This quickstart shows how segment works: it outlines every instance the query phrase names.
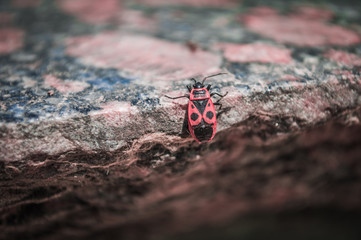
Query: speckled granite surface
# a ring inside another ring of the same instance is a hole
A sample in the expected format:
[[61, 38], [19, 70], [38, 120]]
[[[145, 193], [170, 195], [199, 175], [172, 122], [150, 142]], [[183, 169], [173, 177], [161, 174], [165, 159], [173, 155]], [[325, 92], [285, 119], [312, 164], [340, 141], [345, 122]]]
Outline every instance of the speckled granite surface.
[[[98, 191], [90, 186], [104, 185], [107, 197], [93, 197], [100, 202], [86, 203], [99, 211], [99, 217], [103, 222], [96, 231], [101, 239], [102, 230], [120, 226], [122, 230], [112, 232], [143, 238], [126, 228], [127, 224], [163, 232], [149, 223], [148, 217], [155, 217], [161, 224], [164, 211], [172, 212], [169, 235], [209, 224], [205, 210], [191, 214], [190, 208], [200, 208], [202, 200], [210, 206], [230, 206], [224, 214], [215, 214], [214, 223], [232, 219], [245, 213], [244, 206], [250, 206], [251, 212], [261, 206], [267, 209], [277, 206], [283, 211], [289, 209], [278, 202], [287, 201], [296, 206], [292, 211], [309, 201], [312, 207], [335, 205], [355, 210], [361, 207], [353, 198], [342, 200], [330, 197], [332, 187], [316, 197], [307, 194], [315, 191], [307, 180], [313, 176], [313, 170], [301, 172], [303, 181], [295, 191], [284, 187], [276, 170], [269, 175], [281, 181], [270, 185], [273, 190], [280, 186], [281, 191], [268, 195], [261, 190], [259, 201], [251, 204], [253, 198], [244, 193], [237, 201], [225, 194], [228, 185], [239, 181], [231, 177], [243, 171], [236, 161], [266, 161], [272, 155], [280, 168], [286, 167], [278, 159], [288, 152], [287, 147], [297, 149], [289, 156], [297, 162], [302, 150], [311, 165], [314, 156], [328, 150], [322, 145], [330, 141], [336, 149], [335, 157], [349, 159], [345, 166], [335, 160], [331, 165], [347, 169], [360, 166], [356, 158], [360, 140], [352, 131], [360, 133], [361, 75], [361, 4], [357, 1], [256, 1], [209, 0], [199, 1], [177, 0], [173, 1], [151, 0], [124, 1], [112, 0], [56, 0], [52, 1], [9, 0], [0, 2], [0, 149], [2, 196], [1, 222], [6, 227], [5, 236], [12, 236], [13, 229], [20, 229], [20, 236], [55, 237], [43, 231], [60, 220], [59, 238], [70, 235], [87, 236], [79, 227], [69, 228], [61, 224], [73, 214], [65, 209], [79, 209], [90, 218], [89, 227], [97, 223], [88, 209], [72, 198], [87, 199]], [[190, 77], [200, 78], [218, 72], [229, 73], [209, 80], [216, 92], [229, 92], [218, 115], [218, 132], [213, 143], [198, 145], [182, 131], [187, 100], [168, 100], [163, 95], [178, 96], [184, 94]], [[218, 166], [220, 157], [230, 159], [229, 164], [239, 170], [224, 175], [225, 180], [215, 192], [215, 199], [190, 195], [193, 190], [212, 185]], [[132, 203], [121, 203], [122, 207], [134, 215], [132, 224], [118, 214], [111, 215], [107, 207], [122, 208], [114, 202], [120, 198], [111, 188], [118, 183], [123, 187], [122, 197], [131, 199]], [[332, 177], [345, 171], [355, 179], [347, 184], [349, 190], [359, 197], [360, 171], [329, 169], [328, 163], [320, 164]], [[178, 195], [158, 212], [151, 210], [153, 204], [160, 204], [163, 189], [165, 199], [173, 197], [172, 187], [185, 196], [185, 215], [176, 212], [182, 202]], [[46, 222], [26, 211], [31, 204], [45, 209], [42, 216], [55, 218]], [[175, 186], [153, 187], [165, 179], [174, 178], [168, 171], [186, 176], [175, 176]], [[70, 205], [60, 204], [58, 210], [65, 218], [55, 216], [49, 209], [61, 199]], [[185, 222], [186, 215], [196, 219], [183, 228], [176, 225]], [[215, 170], [204, 169], [199, 165], [208, 160]], [[304, 147], [309, 135], [316, 139], [310, 147]], [[324, 124], [329, 127], [329, 136], [317, 127]], [[350, 137], [350, 142], [337, 138], [338, 134]], [[268, 149], [257, 158], [254, 148], [262, 152], [264, 148]], [[237, 142], [242, 151], [232, 147], [231, 141]], [[326, 154], [315, 158], [326, 161], [330, 158]], [[252, 175], [249, 184], [257, 184], [256, 177]], [[79, 191], [75, 188], [85, 185], [88, 190]], [[144, 211], [145, 217], [135, 211], [138, 207]], [[303, 139], [287, 144], [289, 138]], [[348, 156], [344, 149], [347, 145], [352, 151]], [[194, 186], [188, 183], [193, 177], [197, 179]], [[202, 177], [195, 177], [198, 167]], [[291, 183], [297, 179], [292, 171]], [[38, 178], [44, 183], [40, 184], [33, 180]], [[76, 184], [75, 176], [82, 178]], [[110, 219], [116, 219], [114, 227]]]
[[[75, 149], [94, 150], [116, 150], [145, 134], [161, 132], [165, 134], [181, 133], [185, 101], [169, 101], [160, 97], [165, 94], [183, 95], [188, 78], [224, 71], [230, 74], [210, 81], [218, 92], [231, 92], [224, 102], [229, 111], [219, 118], [220, 130], [246, 119], [252, 113], [259, 111], [292, 115], [310, 123], [321, 121], [330, 117], [328, 109], [353, 107], [359, 104], [360, 69], [361, 63], [359, 5], [350, 4], [340, 7], [336, 4], [310, 6], [291, 3], [277, 7], [278, 3], [256, 6], [250, 2], [239, 3], [215, 1], [211, 3], [174, 2], [175, 6], [168, 7], [161, 1], [148, 2], [86, 1], [6, 1], [2, 3], [0, 41], [1, 106], [0, 111], [2, 160], [13, 161], [24, 159], [27, 155], [40, 153], [55, 154]], [[270, 96], [278, 99], [268, 100]]]

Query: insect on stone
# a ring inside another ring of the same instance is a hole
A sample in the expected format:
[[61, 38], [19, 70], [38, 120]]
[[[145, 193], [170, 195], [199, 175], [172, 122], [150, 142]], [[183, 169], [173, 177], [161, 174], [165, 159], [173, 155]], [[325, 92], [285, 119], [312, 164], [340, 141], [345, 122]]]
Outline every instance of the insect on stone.
[[[211, 85], [207, 85], [207, 87], [205, 87], [204, 83], [206, 79], [212, 77], [227, 73], [219, 73], [217, 74], [211, 75], [203, 78], [202, 83], [193, 78], [190, 79], [194, 81], [194, 86], [188, 85], [187, 84], [187, 88], [190, 93], [182, 96], [174, 97], [170, 97], [166, 95], [164, 96], [171, 99], [185, 98], [189, 98], [188, 107], [188, 128], [190, 133], [195, 140], [200, 143], [207, 142], [212, 140], [216, 132], [217, 122], [215, 110], [215, 105], [219, 105], [221, 110], [222, 105], [220, 101], [228, 92], [226, 94], [222, 95], [216, 92], [210, 93]], [[217, 101], [213, 103], [211, 97], [215, 95], [220, 97]]]

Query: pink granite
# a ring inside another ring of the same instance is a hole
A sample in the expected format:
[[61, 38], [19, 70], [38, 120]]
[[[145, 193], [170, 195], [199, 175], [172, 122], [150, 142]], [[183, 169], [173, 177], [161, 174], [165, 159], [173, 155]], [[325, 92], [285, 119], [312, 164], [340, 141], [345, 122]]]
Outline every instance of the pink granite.
[[347, 51], [338, 50], [330, 49], [332, 50], [328, 50], [324, 55], [325, 57], [342, 65], [359, 66], [361, 66], [361, 56], [354, 54], [346, 52]]
[[143, 4], [151, 6], [183, 6], [181, 5], [196, 7], [217, 7], [221, 8], [228, 7], [233, 7], [237, 6], [237, 0], [169, 0], [136, 0], [137, 3]]
[[17, 28], [13, 28], [3, 27], [5, 28], [0, 28], [0, 54], [8, 54], [19, 49], [23, 46], [23, 39], [25, 34], [23, 30]]
[[71, 56], [78, 57], [83, 63], [98, 67], [111, 67], [128, 72], [142, 78], [146, 81], [162, 80], [167, 81], [178, 79], [185, 79], [196, 75], [213, 73], [220, 70], [221, 56], [202, 50], [192, 52], [184, 45], [154, 38], [152, 37], [137, 35], [126, 35], [119, 32], [104, 32], [93, 36], [84, 36], [68, 38], [66, 42], [66, 53]]
[[248, 13], [241, 15], [242, 22], [249, 30], [267, 38], [273, 39], [277, 42], [299, 46], [312, 46], [333, 45], [346, 46], [359, 43], [361, 42], [361, 38], [358, 33], [340, 26], [329, 24], [325, 21], [324, 13], [320, 14], [318, 10], [314, 10], [312, 14], [318, 16], [321, 14], [322, 17], [310, 17], [310, 7], [306, 12], [304, 8], [300, 8], [300, 12], [294, 14], [282, 15], [278, 14], [275, 10], [268, 8], [261, 7], [260, 9], [256, 7]]
[[285, 48], [263, 43], [243, 44], [222, 43], [218, 43], [215, 47], [223, 50], [224, 57], [228, 60], [232, 62], [238, 62], [242, 63], [247, 62], [273, 63], [280, 64], [288, 64], [292, 63], [292, 59], [291, 54], [292, 50]]

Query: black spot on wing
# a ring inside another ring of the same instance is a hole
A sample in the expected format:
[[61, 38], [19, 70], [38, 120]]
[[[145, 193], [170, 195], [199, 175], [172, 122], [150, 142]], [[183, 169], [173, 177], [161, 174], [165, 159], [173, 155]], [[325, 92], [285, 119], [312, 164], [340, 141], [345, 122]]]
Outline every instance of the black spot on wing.
[[210, 119], [212, 119], [214, 116], [213, 112], [209, 111], [206, 113], [206, 117]]
[[192, 121], [196, 121], [198, 118], [200, 116], [196, 113], [192, 113], [191, 115], [191, 119]]

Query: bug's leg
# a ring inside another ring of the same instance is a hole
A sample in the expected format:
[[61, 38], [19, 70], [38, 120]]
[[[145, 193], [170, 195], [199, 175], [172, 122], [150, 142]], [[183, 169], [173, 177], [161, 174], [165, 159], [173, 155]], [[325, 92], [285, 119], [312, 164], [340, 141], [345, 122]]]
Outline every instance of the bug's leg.
[[219, 109], [220, 111], [222, 108], [222, 103], [219, 103], [218, 101], [214, 103], [213, 104], [213, 105], [217, 105], [220, 106]]
[[182, 127], [182, 131], [180, 135], [183, 138], [189, 137], [191, 135], [188, 128], [189, 128], [188, 123], [189, 125], [188, 120], [188, 109], [186, 109], [183, 123]]
[[176, 97], [170, 97], [166, 95], [163, 95], [166, 97], [172, 99], [185, 98], [183, 97], [188, 98], [189, 98], [189, 95], [185, 95]]
[[226, 94], [222, 95], [217, 93], [211, 93], [211, 95], [209, 96], [217, 95], [221, 97], [222, 98], [220, 98], [213, 104], [215, 105], [219, 105], [219, 107], [220, 105], [219, 110], [222, 108], [222, 104], [220, 102], [224, 96], [225, 97], [228, 93], [227, 91]]
[[209, 84], [207, 87], [208, 92], [211, 88], [211, 85]]
[[192, 89], [191, 85], [187, 85], [187, 88], [190, 93]]
[[221, 97], [220, 99], [218, 99], [216, 103], [219, 103], [222, 98], [224, 97], [229, 93], [227, 91], [226, 94], [222, 95], [218, 93], [211, 93], [210, 95], [211, 97], [215, 95], [217, 95]]
[[[215, 92], [210, 94], [211, 97], [215, 95], [217, 95], [221, 97], [220, 99], [221, 99], [227, 95], [228, 93], [227, 91], [226, 94], [222, 95], [218, 93]], [[218, 99], [218, 101], [219, 101], [219, 100]]]

